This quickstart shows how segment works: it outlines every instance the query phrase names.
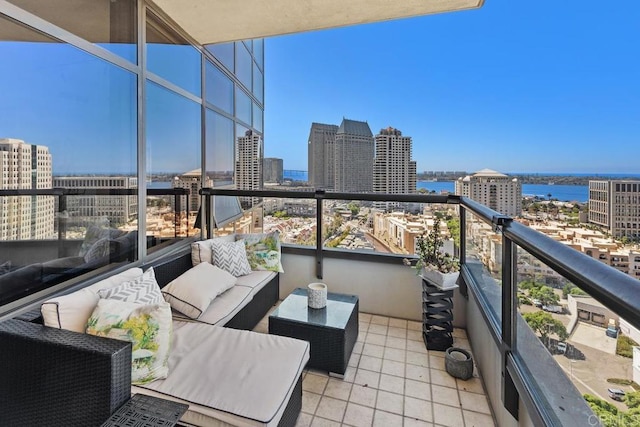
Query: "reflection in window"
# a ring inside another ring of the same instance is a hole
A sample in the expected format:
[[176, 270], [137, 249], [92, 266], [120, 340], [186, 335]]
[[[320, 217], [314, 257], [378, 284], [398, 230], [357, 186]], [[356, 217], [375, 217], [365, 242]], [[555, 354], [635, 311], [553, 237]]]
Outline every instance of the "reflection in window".
[[[67, 44], [60, 43], [15, 22], [0, 18], [3, 39], [0, 43], [0, 57], [6, 66], [0, 67], [0, 91], [3, 101], [0, 105], [0, 171], [12, 171], [11, 180], [6, 176], [0, 182], [0, 263], [11, 269], [0, 277], [0, 305], [116, 262], [136, 259], [137, 253], [134, 223], [129, 221], [126, 210], [127, 195], [104, 196], [97, 204], [95, 195], [88, 196], [80, 207], [70, 199], [65, 208], [58, 196], [33, 195], [25, 196], [8, 196], [1, 193], [5, 190], [33, 190], [50, 191], [56, 180], [73, 177], [74, 181], [60, 187], [73, 188], [86, 188], [85, 177], [91, 175], [94, 188], [99, 184], [109, 190], [118, 182], [134, 179], [136, 172], [136, 76]], [[136, 191], [133, 183], [132, 194]]]
[[[163, 189], [186, 188], [190, 193], [197, 192], [201, 185], [200, 176], [201, 154], [200, 135], [201, 129], [199, 105], [179, 95], [153, 83], [147, 82], [147, 121], [146, 125], [147, 141], [147, 170], [146, 174], [149, 188]], [[179, 236], [192, 235], [196, 232], [193, 228], [199, 204], [200, 197], [183, 197], [179, 199], [173, 196], [147, 196], [147, 234], [162, 240]], [[187, 206], [189, 211], [189, 216], [187, 216]]]
[[219, 44], [215, 44], [207, 45], [205, 48], [215, 56], [229, 71], [234, 72], [234, 43], [232, 42], [230, 43]]
[[235, 89], [236, 97], [236, 117], [240, 120], [248, 124], [251, 124], [252, 106], [251, 100], [247, 94], [243, 90], [236, 86], [236, 91]]
[[263, 84], [264, 80], [262, 72], [258, 68], [254, 63], [253, 78], [253, 93], [256, 98], [261, 102], [263, 102]]
[[207, 61], [206, 64], [206, 101], [228, 113], [233, 115], [233, 82], [221, 71], [214, 65]]
[[253, 127], [260, 132], [263, 132], [263, 110], [258, 105], [254, 103], [253, 106]]
[[261, 69], [264, 69], [264, 39], [254, 39], [253, 42], [254, 55], [254, 59]]
[[201, 96], [201, 55], [196, 49], [170, 29], [150, 12], [147, 16], [147, 66], [150, 71], [181, 87], [197, 96]]
[[242, 84], [250, 91], [252, 88], [252, 61], [251, 56], [245, 45], [240, 42], [236, 42], [236, 75]]
[[233, 121], [212, 111], [207, 109], [206, 114], [206, 174], [211, 183], [215, 187], [225, 186], [233, 183], [234, 165], [234, 148]]
[[242, 216], [242, 211], [238, 197], [224, 196], [214, 196], [213, 199], [214, 226], [217, 228], [221, 228], [233, 221], [234, 221]]
[[82, 2], [82, 7], [78, 7], [78, 3], [67, 0], [50, 0], [44, 1], [22, 0], [10, 0], [10, 2], [86, 40], [96, 44], [134, 63], [136, 62], [137, 52], [137, 23], [136, 0], [96, 0]]

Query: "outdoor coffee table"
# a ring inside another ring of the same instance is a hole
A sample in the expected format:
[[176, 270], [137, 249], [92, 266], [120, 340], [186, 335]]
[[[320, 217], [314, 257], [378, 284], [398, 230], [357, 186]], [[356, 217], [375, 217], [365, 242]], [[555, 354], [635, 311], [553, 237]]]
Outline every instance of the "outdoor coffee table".
[[325, 308], [319, 309], [308, 308], [307, 290], [303, 288], [297, 288], [277, 307], [269, 317], [269, 333], [284, 336], [305, 340], [310, 343], [310, 359], [307, 366], [313, 368], [341, 375], [345, 373], [349, 359], [358, 336], [358, 317], [359, 301], [357, 296], [334, 293], [329, 292], [327, 296], [327, 304]]

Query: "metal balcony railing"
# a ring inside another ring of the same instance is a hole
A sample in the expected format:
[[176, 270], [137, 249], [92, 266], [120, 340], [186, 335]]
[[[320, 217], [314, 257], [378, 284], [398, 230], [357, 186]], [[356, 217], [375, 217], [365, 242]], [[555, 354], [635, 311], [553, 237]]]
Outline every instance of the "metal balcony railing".
[[[58, 208], [56, 218], [56, 227], [58, 231], [58, 241], [62, 241], [66, 240], [67, 226], [63, 213], [68, 210], [68, 198], [76, 196], [135, 196], [138, 194], [138, 189], [132, 188], [128, 189], [118, 188], [108, 189], [104, 188], [92, 189], [58, 188], [53, 188], [49, 189], [6, 189], [0, 190], [0, 197], [33, 196], [49, 196], [56, 197], [58, 201]], [[171, 188], [169, 189], [147, 189], [145, 193], [149, 196], [173, 196], [174, 199], [175, 213], [181, 212], [182, 208], [181, 196], [190, 196], [190, 190], [186, 188]], [[178, 237], [179, 223], [179, 216], [174, 214], [174, 223], [175, 237]], [[187, 200], [185, 206], [187, 218], [189, 218], [189, 204]]]
[[[546, 402], [527, 367], [527, 363], [516, 345], [519, 326], [523, 322], [518, 320], [517, 301], [517, 247], [520, 247], [576, 285], [640, 330], [640, 281], [606, 265], [514, 220], [468, 198], [454, 195], [398, 195], [359, 193], [345, 193], [318, 191], [255, 191], [203, 188], [200, 193], [204, 196], [205, 218], [211, 218], [213, 196], [226, 196], [298, 199], [316, 199], [316, 277], [323, 278], [323, 258], [328, 251], [322, 247], [323, 200], [348, 200], [396, 202], [450, 204], [459, 206], [460, 228], [460, 246], [459, 251], [462, 276], [466, 285], [473, 286], [474, 282], [470, 264], [466, 261], [466, 214], [469, 212], [492, 226], [495, 231], [501, 234], [502, 244], [502, 259], [501, 314], [497, 317], [488, 309], [490, 305], [481, 292], [477, 292], [485, 317], [500, 350], [502, 371], [502, 401], [506, 409], [518, 420], [518, 402], [522, 398], [535, 425], [554, 425], [563, 424], [563, 415], [556, 412]], [[212, 236], [211, 220], [207, 220], [206, 236]]]

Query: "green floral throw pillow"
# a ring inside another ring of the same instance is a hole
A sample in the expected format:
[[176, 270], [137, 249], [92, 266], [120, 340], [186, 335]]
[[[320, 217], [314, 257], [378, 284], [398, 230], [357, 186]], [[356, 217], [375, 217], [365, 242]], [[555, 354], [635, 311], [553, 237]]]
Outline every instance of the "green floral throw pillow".
[[279, 235], [279, 231], [273, 231], [273, 232], [261, 234], [260, 233], [242, 234], [236, 234], [236, 240], [245, 240], [247, 257], [252, 270], [265, 270], [283, 273], [284, 271], [281, 262], [281, 245]]
[[92, 335], [100, 336], [132, 342], [132, 384], [145, 384], [157, 379], [166, 378], [168, 374], [168, 359], [171, 342], [172, 328], [171, 310], [169, 304], [165, 302], [149, 305], [144, 305], [112, 299], [100, 299], [97, 305], [88, 321], [86, 332]]

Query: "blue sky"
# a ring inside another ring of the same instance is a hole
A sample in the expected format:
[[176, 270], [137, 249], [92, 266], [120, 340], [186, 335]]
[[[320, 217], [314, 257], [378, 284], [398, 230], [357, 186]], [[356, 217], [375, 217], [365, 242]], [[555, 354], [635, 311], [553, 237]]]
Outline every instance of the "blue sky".
[[497, 0], [487, 2], [481, 9], [271, 38], [265, 41], [265, 155], [284, 158], [284, 168], [307, 170], [307, 141], [311, 121], [339, 124], [343, 117], [367, 121], [375, 135], [382, 127], [393, 126], [412, 138], [419, 170], [476, 170], [487, 168], [508, 172], [640, 173], [640, 1], [624, 0], [610, 4], [592, 0], [580, 2], [549, 1], [528, 2]]

